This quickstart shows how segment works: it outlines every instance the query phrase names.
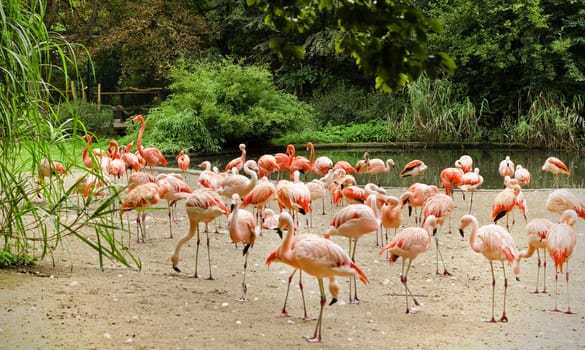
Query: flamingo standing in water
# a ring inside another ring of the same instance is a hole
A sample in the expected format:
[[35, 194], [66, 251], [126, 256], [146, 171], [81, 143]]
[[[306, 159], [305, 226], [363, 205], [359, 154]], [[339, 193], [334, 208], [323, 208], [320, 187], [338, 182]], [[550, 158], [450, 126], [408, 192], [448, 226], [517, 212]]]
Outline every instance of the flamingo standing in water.
[[280, 170], [280, 167], [275, 156], [271, 154], [264, 154], [258, 158], [257, 164], [258, 166], [258, 177], [260, 178], [264, 177], [270, 178], [271, 174]]
[[418, 176], [422, 176], [426, 171], [428, 167], [422, 160], [413, 160], [406, 164], [401, 171], [400, 174], [401, 177], [406, 177], [411, 176], [413, 177], [413, 181], [414, 183], [416, 177]]
[[180, 151], [180, 153], [175, 157], [178, 165], [182, 172], [186, 173], [189, 167], [190, 163], [190, 157], [184, 151]]
[[241, 152], [241, 156], [234, 159], [227, 163], [225, 168], [224, 171], [227, 172], [231, 170], [232, 168], [236, 168], [238, 171], [242, 171], [246, 161], [246, 145], [242, 143], [242, 144], [238, 145]]
[[140, 121], [141, 125], [137, 140], [137, 144], [138, 152], [150, 167], [152, 173], [152, 167], [160, 165], [167, 166], [168, 162], [160, 150], [154, 147], [144, 148], [142, 144], [142, 140], [145, 129], [145, 121], [142, 115], [137, 115], [131, 120], [134, 122]]
[[455, 163], [455, 167], [459, 168], [465, 173], [471, 172], [473, 168], [473, 160], [471, 156], [467, 155], [462, 155]]
[[[539, 282], [541, 265], [543, 268], [543, 284], [542, 293], [547, 293], [546, 282], [546, 268], [547, 264], [546, 259], [546, 245], [548, 234], [550, 227], [553, 223], [549, 220], [544, 218], [536, 218], [527, 223], [526, 227], [526, 231], [528, 239], [528, 246], [527, 250], [522, 251], [519, 253], [518, 260], [531, 257], [536, 250], [537, 256], [537, 268], [536, 288], [534, 293], [539, 293]], [[541, 250], [543, 251], [542, 260], [541, 259]]]
[[242, 287], [242, 296], [236, 300], [243, 302], [248, 300], [246, 296], [247, 289], [246, 280], [246, 274], [249, 254], [250, 250], [254, 245], [256, 238], [256, 227], [254, 215], [250, 212], [240, 208], [241, 204], [241, 198], [236, 192], [232, 196], [232, 201], [230, 210], [231, 212], [228, 218], [228, 229], [232, 243], [244, 243], [243, 253], [244, 257], [244, 263]]
[[525, 168], [522, 165], [518, 164], [517, 166], [516, 164], [516, 169], [514, 174], [514, 178], [517, 180], [519, 185], [522, 186], [529, 186], [531, 177], [530, 172]]
[[[349, 247], [348, 252], [355, 263], [355, 255], [359, 238], [368, 233], [377, 232], [380, 226], [380, 220], [376, 205], [376, 194], [370, 194], [367, 199], [367, 204], [351, 204], [341, 209], [334, 215], [324, 236], [327, 238], [330, 236], [340, 236], [347, 237], [349, 241]], [[357, 295], [357, 282], [354, 278], [353, 285], [356, 288], [352, 297], [352, 285], [350, 281], [350, 304], [361, 302]]]
[[[221, 196], [213, 190], [203, 187], [196, 190], [187, 197], [185, 204], [186, 213], [189, 219], [189, 229], [187, 234], [178, 241], [171, 259], [173, 269], [177, 272], [181, 272], [178, 266], [180, 251], [183, 245], [197, 234], [194, 278], [198, 278], [198, 258], [200, 243], [200, 236], [199, 223], [205, 223], [206, 225], [222, 215], [228, 216], [230, 212], [229, 208], [223, 204]], [[207, 228], [206, 230], [207, 238], [206, 242], [208, 254], [209, 275], [208, 279], [213, 280], [211, 268], [210, 245], [210, 241]]]
[[371, 176], [374, 175], [376, 180], [376, 184], [380, 185], [379, 184], [378, 174], [388, 173], [389, 169], [395, 165], [394, 160], [388, 159], [385, 161], [379, 158], [370, 158], [369, 152], [365, 152], [364, 156], [366, 159], [366, 173], [370, 176], [368, 180], [369, 181], [371, 180]]
[[563, 161], [558, 158], [554, 157], [550, 157], [545, 160], [543, 167], [542, 165], [542, 170], [553, 174], [555, 184], [558, 184], [558, 174], [564, 174], [570, 177], [571, 173], [570, 171]]
[[386, 252], [390, 253], [389, 262], [394, 263], [400, 257], [402, 257], [402, 271], [400, 277], [401, 282], [405, 288], [406, 308], [406, 314], [411, 312], [408, 302], [409, 294], [412, 298], [416, 306], [420, 305], [408, 287], [407, 282], [407, 277], [413, 260], [420, 254], [429, 250], [431, 243], [431, 237], [436, 226], [437, 222], [435, 217], [431, 215], [425, 220], [424, 228], [418, 227], [409, 227], [404, 229], [395, 235], [393, 239], [385, 246], [380, 250], [379, 254]]
[[359, 277], [362, 282], [367, 285], [369, 281], [363, 270], [353, 262], [347, 253], [340, 247], [329, 239], [310, 234], [294, 236], [294, 227], [292, 218], [287, 212], [281, 212], [279, 222], [279, 227], [288, 227], [287, 233], [279, 247], [269, 255], [265, 262], [268, 267], [273, 262], [281, 262], [307, 273], [317, 278], [320, 291], [320, 311], [313, 336], [304, 337], [308, 342], [322, 342], [322, 324], [323, 312], [326, 302], [323, 279], [327, 277], [330, 281], [329, 288], [332, 294], [330, 305], [336, 303], [339, 286], [335, 281], [335, 277], [354, 276]]
[[508, 283], [504, 262], [506, 261], [510, 264], [514, 263], [514, 274], [518, 276], [519, 272], [518, 258], [519, 254], [518, 250], [509, 232], [501, 226], [493, 224], [485, 225], [480, 227], [476, 218], [470, 214], [462, 216], [459, 230], [462, 236], [464, 235], [464, 229], [471, 224], [471, 233], [469, 239], [469, 243], [472, 250], [485, 256], [489, 260], [492, 278], [492, 318], [487, 322], [497, 322], [494, 316], [495, 300], [495, 287], [496, 283], [493, 264], [494, 261], [501, 261], [502, 269], [504, 276], [504, 288], [503, 311], [500, 322], [508, 322], [506, 311], [506, 299]]
[[551, 224], [546, 242], [547, 250], [554, 262], [555, 268], [555, 307], [552, 311], [560, 311], [557, 304], [558, 288], [558, 275], [563, 273], [563, 265], [565, 265], [567, 300], [567, 314], [572, 314], [570, 303], [569, 286], [569, 279], [568, 262], [576, 245], [576, 234], [574, 227], [578, 216], [574, 210], [568, 209], [562, 215], [559, 223]]
[[294, 145], [288, 144], [285, 153], [277, 153], [274, 155], [279, 167], [277, 180], [281, 178], [285, 171], [290, 171], [290, 167], [296, 151]]
[[308, 141], [307, 145], [307, 149], [310, 153], [310, 158], [308, 159], [302, 156], [296, 156], [293, 158], [289, 168], [290, 176], [290, 180], [294, 180], [294, 171], [298, 171], [306, 176], [307, 173], [313, 171], [314, 157], [315, 152], [313, 143]]
[[504, 178], [508, 176], [512, 178], [514, 175], [515, 168], [514, 163], [511, 159], [510, 156], [506, 156], [505, 159], [500, 162], [498, 170], [500, 175]]

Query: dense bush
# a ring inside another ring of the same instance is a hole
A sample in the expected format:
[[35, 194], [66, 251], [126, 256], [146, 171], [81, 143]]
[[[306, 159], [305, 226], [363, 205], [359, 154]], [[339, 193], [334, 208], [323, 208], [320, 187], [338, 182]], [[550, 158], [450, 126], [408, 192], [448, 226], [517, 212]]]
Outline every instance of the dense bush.
[[81, 122], [85, 127], [89, 131], [97, 136], [106, 137], [111, 136], [115, 134], [113, 126], [113, 107], [108, 105], [101, 105], [99, 111], [97, 104], [80, 101], [73, 101], [69, 103], [58, 105], [58, 113], [59, 119], [62, 124], [74, 129], [73, 131], [78, 134], [84, 134], [85, 130], [75, 130], [75, 126], [66, 122], [69, 120], [75, 120]]

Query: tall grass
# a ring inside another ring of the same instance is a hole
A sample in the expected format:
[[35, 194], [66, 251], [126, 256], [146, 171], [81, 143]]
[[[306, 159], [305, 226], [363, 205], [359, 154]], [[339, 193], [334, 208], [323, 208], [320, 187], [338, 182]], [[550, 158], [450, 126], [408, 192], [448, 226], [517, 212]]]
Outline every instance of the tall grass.
[[[31, 262], [35, 258], [44, 259], [59, 247], [65, 238], [74, 237], [81, 240], [97, 252], [99, 263], [103, 267], [103, 258], [112, 258], [127, 266], [140, 267], [140, 261], [129, 252], [125, 251], [122, 244], [114, 237], [117, 217], [114, 204], [119, 201], [118, 190], [109, 187], [111, 196], [97, 202], [93, 197], [77, 202], [73, 199], [76, 188], [75, 183], [69, 186], [59, 181], [39, 182], [37, 175], [39, 162], [44, 158], [53, 161], [56, 146], [62, 155], [68, 154], [64, 145], [69, 138], [68, 129], [85, 128], [82, 124], [74, 120], [61, 124], [52, 106], [52, 99], [60, 91], [51, 83], [56, 75], [68, 76], [76, 74], [75, 52], [79, 50], [47, 30], [43, 22], [44, 2], [36, 1], [5, 0], [0, 8], [0, 132], [0, 266]], [[88, 170], [71, 165], [70, 171], [88, 172]], [[59, 159], [66, 164], [74, 164], [72, 159]], [[24, 162], [22, 154], [29, 155]]]

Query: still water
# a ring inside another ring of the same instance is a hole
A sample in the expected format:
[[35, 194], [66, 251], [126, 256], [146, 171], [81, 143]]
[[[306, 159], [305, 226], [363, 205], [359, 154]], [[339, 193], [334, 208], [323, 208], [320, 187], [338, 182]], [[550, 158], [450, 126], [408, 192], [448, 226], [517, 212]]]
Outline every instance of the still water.
[[[419, 182], [438, 185], [440, 181], [439, 175], [441, 170], [447, 167], [453, 167], [455, 162], [461, 155], [466, 154], [472, 156], [474, 163], [474, 167], [478, 167], [484, 179], [483, 189], [503, 189], [503, 181], [498, 171], [499, 164], [508, 154], [515, 165], [520, 164], [531, 172], [531, 183], [529, 187], [533, 189], [560, 187], [577, 188], [585, 188], [585, 170], [581, 155], [575, 152], [519, 149], [487, 149], [471, 148], [461, 149], [411, 148], [405, 149], [391, 148], [339, 148], [331, 149], [315, 145], [315, 158], [326, 155], [334, 161], [345, 160], [353, 165], [362, 158], [365, 151], [370, 152], [370, 158], [393, 159], [396, 165], [386, 174], [379, 175], [380, 186], [389, 187], [408, 187], [413, 181], [411, 177], [400, 178], [399, 173], [405, 164], [414, 159], [419, 159], [425, 162], [428, 168], [424, 175], [415, 180]], [[235, 151], [203, 155], [199, 154], [191, 155], [191, 169], [197, 169], [201, 161], [208, 160], [223, 171], [226, 163], [241, 154]], [[558, 175], [558, 185], [553, 182], [553, 174], [542, 172], [541, 167], [548, 156], [555, 156], [564, 161], [571, 171], [572, 176]], [[270, 153], [284, 152], [286, 148], [278, 149], [254, 149], [253, 145], [248, 145], [247, 152], [247, 159], [256, 159], [263, 154]], [[309, 153], [304, 147], [298, 146], [296, 154], [309, 158]], [[357, 179], [360, 184], [368, 183], [368, 175], [358, 175]], [[313, 174], [306, 177], [307, 181], [317, 176]], [[275, 173], [273, 179], [277, 178]]]

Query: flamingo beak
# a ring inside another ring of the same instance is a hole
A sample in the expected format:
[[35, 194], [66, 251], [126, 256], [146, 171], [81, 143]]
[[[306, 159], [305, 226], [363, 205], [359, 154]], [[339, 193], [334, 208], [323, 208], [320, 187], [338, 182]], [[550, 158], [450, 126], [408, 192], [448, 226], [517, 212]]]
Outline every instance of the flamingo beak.
[[462, 238], [463, 237], [464, 239], [464, 230], [460, 228], [459, 231], [459, 232]]

